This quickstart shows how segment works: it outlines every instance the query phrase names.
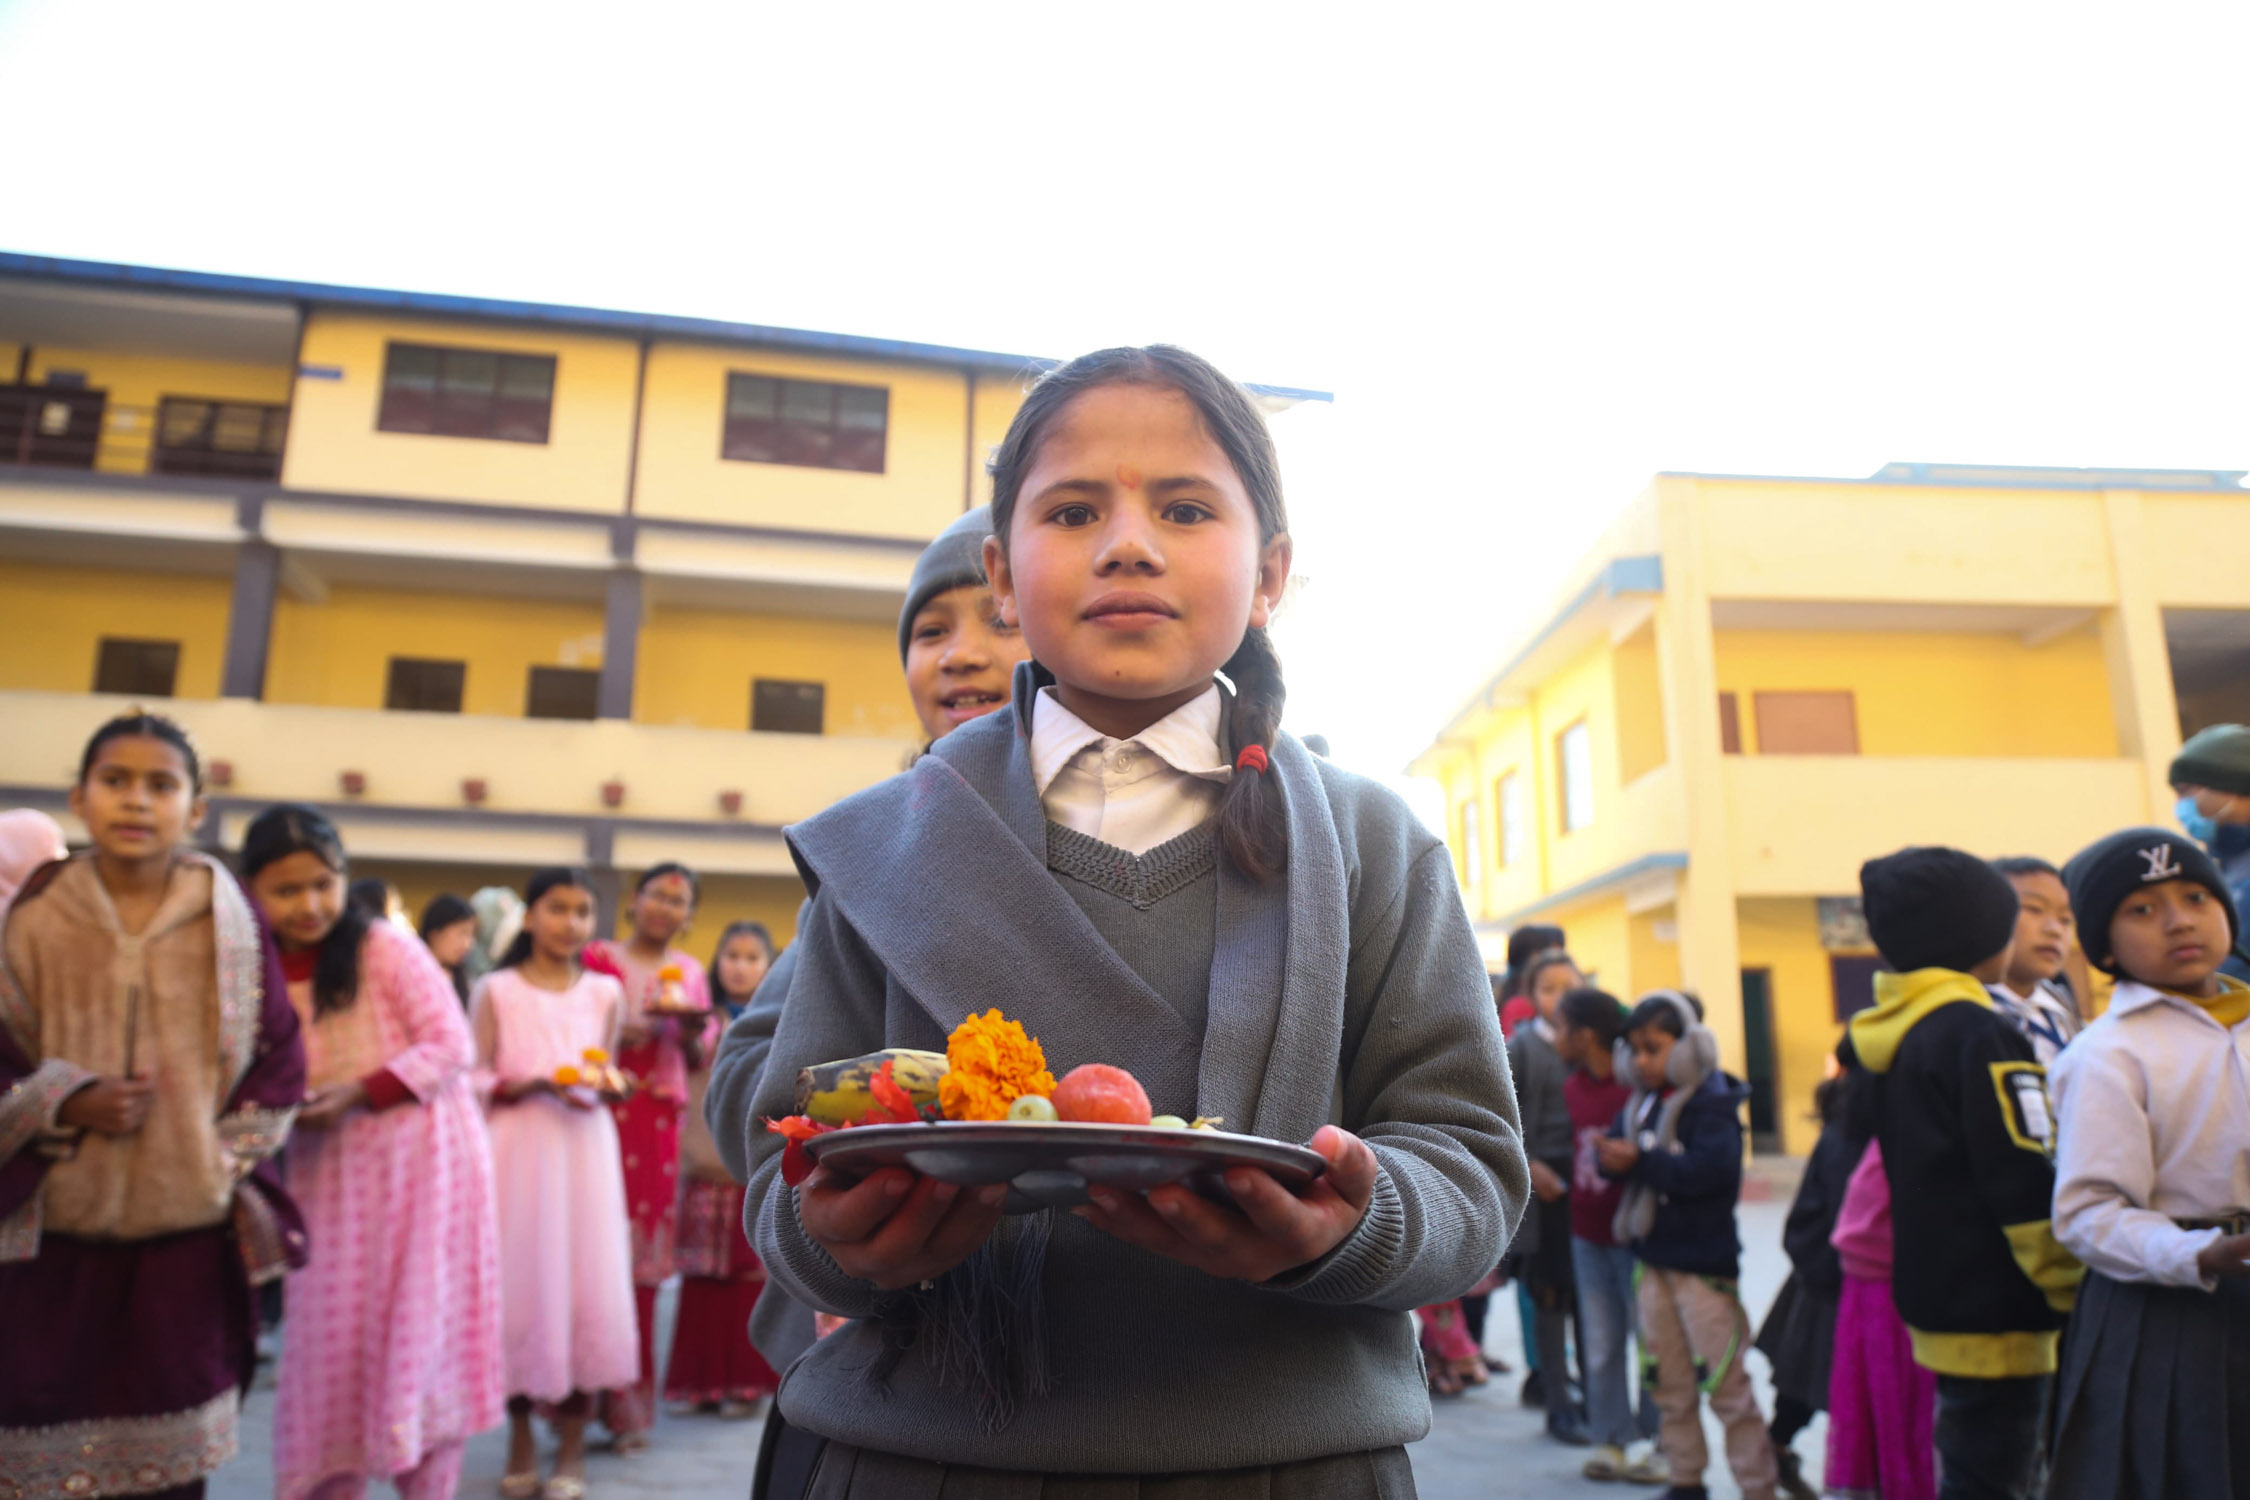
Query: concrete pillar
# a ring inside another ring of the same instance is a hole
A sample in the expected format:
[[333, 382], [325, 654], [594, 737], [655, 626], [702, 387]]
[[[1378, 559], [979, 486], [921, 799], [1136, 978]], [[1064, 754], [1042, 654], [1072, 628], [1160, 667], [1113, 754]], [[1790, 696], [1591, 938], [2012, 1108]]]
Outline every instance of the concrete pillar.
[[2156, 599], [2138, 490], [2109, 490], [2103, 495], [2115, 590], [2115, 606], [2102, 615], [2101, 630], [2120, 753], [2140, 760], [2147, 804], [2144, 815], [2151, 822], [2166, 823], [2174, 801], [2168, 778], [2169, 763], [2180, 747], [2179, 716], [2162, 613]]
[[597, 938], [615, 937], [622, 907], [621, 876], [614, 863], [614, 830], [605, 823], [588, 828], [586, 836], [586, 866], [595, 902], [595, 919], [594, 934]]
[[605, 719], [631, 720], [633, 708], [638, 639], [643, 615], [643, 577], [638, 571], [620, 567], [608, 575], [605, 615], [604, 654], [598, 689], [598, 717]]
[[245, 540], [238, 552], [231, 596], [221, 688], [222, 697], [258, 700], [263, 697], [281, 568], [280, 550], [261, 538]]
[[1703, 999], [1708, 1026], [1717, 1034], [1725, 1067], [1740, 1075], [1746, 1066], [1736, 895], [1732, 878], [1730, 828], [1732, 810], [1720, 730], [1712, 615], [1701, 562], [1702, 539], [1695, 480], [1668, 476], [1658, 480], [1657, 500], [1664, 587], [1656, 609], [1656, 639], [1668, 760], [1678, 768], [1688, 866], [1680, 875], [1676, 909], [1682, 984]]

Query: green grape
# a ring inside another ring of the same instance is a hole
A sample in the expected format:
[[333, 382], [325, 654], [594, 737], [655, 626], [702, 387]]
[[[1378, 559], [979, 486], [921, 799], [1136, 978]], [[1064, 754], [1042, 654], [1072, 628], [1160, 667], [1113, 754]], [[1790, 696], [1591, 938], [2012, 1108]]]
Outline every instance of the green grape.
[[1057, 1111], [1051, 1100], [1043, 1096], [1027, 1094], [1018, 1097], [1010, 1106], [1007, 1117], [1010, 1121], [1040, 1123], [1051, 1123], [1058, 1119]]
[[1166, 1129], [1188, 1129], [1188, 1122], [1180, 1116], [1169, 1114], [1155, 1115], [1149, 1122], [1152, 1127]]

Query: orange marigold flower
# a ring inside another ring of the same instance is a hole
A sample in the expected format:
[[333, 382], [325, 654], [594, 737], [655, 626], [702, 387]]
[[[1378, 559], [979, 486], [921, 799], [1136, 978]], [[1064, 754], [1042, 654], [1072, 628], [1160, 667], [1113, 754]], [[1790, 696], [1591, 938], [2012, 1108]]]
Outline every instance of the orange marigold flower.
[[1025, 1094], [1051, 1095], [1057, 1085], [1037, 1039], [1028, 1037], [1020, 1023], [1004, 1019], [995, 1008], [980, 1016], [972, 1013], [948, 1038], [947, 1052], [949, 1070], [940, 1086], [940, 1105], [946, 1117], [953, 1120], [1002, 1120], [1015, 1100]]
[[585, 1049], [582, 1054], [582, 1060], [586, 1063], [595, 1067], [600, 1067], [607, 1064], [610, 1060], [609, 1055], [604, 1049], [596, 1047]]
[[678, 965], [663, 965], [658, 972], [659, 982], [677, 983], [684, 982], [684, 969]]
[[559, 1085], [565, 1087], [575, 1086], [581, 1082], [580, 1070], [574, 1066], [566, 1064], [556, 1069], [555, 1082]]

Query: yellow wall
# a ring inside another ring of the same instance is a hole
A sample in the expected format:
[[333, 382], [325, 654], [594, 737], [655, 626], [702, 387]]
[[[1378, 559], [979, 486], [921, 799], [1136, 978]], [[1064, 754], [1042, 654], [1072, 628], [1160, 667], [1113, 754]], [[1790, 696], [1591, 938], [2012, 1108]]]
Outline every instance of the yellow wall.
[[[635, 512], [653, 517], [911, 538], [932, 537], [963, 510], [968, 431], [966, 380], [960, 372], [819, 358], [770, 350], [662, 343], [649, 350]], [[722, 459], [727, 379], [732, 371], [888, 388], [889, 406], [885, 472], [881, 474]]]
[[[290, 393], [290, 373], [285, 366], [263, 366], [100, 351], [86, 351], [40, 345], [33, 348], [31, 381], [39, 384], [56, 368], [84, 373], [88, 389], [106, 391], [109, 402], [95, 468], [101, 472], [146, 473], [154, 435], [155, 410], [165, 396], [219, 399], [272, 404], [287, 403]], [[9, 352], [3, 379], [13, 380], [16, 358]]]
[[1983, 756], [2101, 758], [2119, 755], [2100, 635], [2089, 627], [2037, 646], [2026, 646], [2017, 636], [1979, 633], [1737, 630], [1715, 632], [1719, 690], [1737, 694], [1744, 752], [1758, 751], [1754, 694], [1761, 690], [1849, 690], [1854, 694], [1861, 754], [1868, 756]]
[[825, 683], [824, 733], [919, 738], [919, 731], [904, 688], [893, 626], [878, 623], [778, 617], [708, 610], [656, 608], [644, 622], [637, 661], [635, 719], [647, 724], [682, 725], [739, 731], [749, 728], [753, 678]]
[[2250, 608], [2250, 572], [2240, 565], [2250, 554], [2250, 496], [2238, 493], [2199, 495], [2141, 495], [2140, 508], [2146, 536], [2146, 553], [2157, 599], [2164, 605], [2216, 608]]
[[1560, 925], [1565, 931], [1567, 949], [1592, 982], [1630, 1004], [1634, 986], [1630, 924], [1622, 896], [1610, 896], [1538, 916], [1532, 920]]
[[989, 504], [991, 497], [991, 482], [988, 466], [991, 457], [1005, 436], [1030, 384], [1030, 377], [998, 375], [980, 371], [974, 378], [973, 395], [974, 446], [972, 460], [974, 472], [973, 504]]
[[175, 694], [183, 698], [216, 698], [221, 682], [231, 590], [231, 578], [22, 564], [0, 560], [0, 689], [82, 693], [92, 691], [101, 637], [180, 641], [181, 648]]
[[[521, 325], [479, 325], [318, 312], [306, 323], [301, 358], [305, 365], [339, 367], [341, 380], [298, 379], [284, 479], [290, 488], [593, 511], [621, 511], [624, 506], [638, 360], [637, 342]], [[546, 444], [378, 431], [387, 344], [392, 341], [556, 357], [557, 361], [549, 440]]]
[[1820, 944], [1815, 899], [1808, 897], [1743, 899], [1737, 904], [1741, 968], [1770, 970], [1770, 996], [1774, 1051], [1776, 1113], [1786, 1154], [1808, 1154], [1820, 1129], [1811, 1116], [1813, 1091], [1824, 1075], [1826, 1060], [1842, 1036], [1834, 1017], [1834, 992], [1827, 951]]
[[[1630, 993], [1621, 993], [1619, 997], [1629, 1003], [1637, 996], [1661, 988], [1677, 988], [1683, 983], [1677, 937], [1677, 909], [1672, 905], [1655, 910], [1634, 914], [1629, 918]], [[1668, 938], [1659, 935], [1659, 928], [1668, 928], [1673, 934]]]
[[1659, 486], [1692, 492], [1702, 530], [1707, 592], [1714, 598], [1962, 602], [2099, 606], [2116, 598], [2103, 497], [2099, 492], [1838, 484], [1664, 476]]
[[384, 707], [390, 658], [397, 656], [466, 661], [462, 712], [521, 718], [525, 709], [529, 667], [539, 665], [598, 668], [602, 659], [603, 610], [597, 605], [337, 586], [320, 605], [285, 596], [277, 603], [267, 685], [268, 702], [377, 709]]
[[[1476, 796], [1485, 868], [1472, 879], [1454, 850], [1471, 911], [1480, 918], [1497, 919], [1550, 893], [1602, 875], [1644, 852], [1678, 847], [1676, 778], [1650, 775], [1666, 765], [1652, 628], [1645, 627], [1615, 649], [1606, 640], [1590, 646], [1533, 691], [1523, 703], [1481, 714], [1471, 726], [1471, 738], [1450, 756], [1441, 775], [1447, 797], [1448, 829], [1457, 844], [1463, 799]], [[1563, 833], [1558, 743], [1561, 734], [1582, 719], [1587, 724], [1593, 776], [1592, 823]], [[1527, 780], [1528, 829], [1518, 863], [1502, 869], [1497, 783], [1512, 770]]]
[[1650, 621], [1617, 645], [1613, 654], [1613, 682], [1619, 780], [1628, 784], [1666, 762], [1665, 730], [1654, 623]]
[[1673, 921], [1673, 909], [1667, 906], [1651, 912], [1629, 913], [1622, 894], [1610, 894], [1539, 914], [1527, 920], [1557, 925], [1565, 930], [1568, 949], [1592, 983], [1614, 995], [1630, 1008], [1636, 998], [1658, 988], [1675, 987], [1680, 983], [1678, 944], [1658, 937], [1659, 925]]

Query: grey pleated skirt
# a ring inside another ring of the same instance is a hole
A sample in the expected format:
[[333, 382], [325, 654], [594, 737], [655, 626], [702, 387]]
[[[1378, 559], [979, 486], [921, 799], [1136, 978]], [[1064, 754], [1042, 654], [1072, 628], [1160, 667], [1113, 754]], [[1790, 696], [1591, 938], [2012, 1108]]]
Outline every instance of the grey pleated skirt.
[[935, 1463], [829, 1442], [816, 1467], [806, 1500], [1415, 1500], [1414, 1480], [1405, 1448], [1390, 1448], [1261, 1468], [1145, 1476], [1049, 1475]]
[[2250, 1281], [2223, 1279], [2216, 1292], [2113, 1280], [2089, 1270], [2063, 1341], [2048, 1500], [2250, 1500]]

